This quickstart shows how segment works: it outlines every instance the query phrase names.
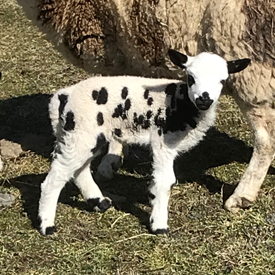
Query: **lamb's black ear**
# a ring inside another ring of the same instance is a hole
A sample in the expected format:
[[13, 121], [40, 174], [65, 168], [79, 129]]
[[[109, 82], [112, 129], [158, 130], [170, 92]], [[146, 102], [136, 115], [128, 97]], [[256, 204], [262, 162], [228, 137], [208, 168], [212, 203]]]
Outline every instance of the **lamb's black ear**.
[[227, 63], [228, 69], [228, 73], [230, 74], [242, 71], [243, 70], [250, 64], [251, 60], [248, 58], [244, 58], [246, 59], [241, 59], [232, 61], [228, 61]]
[[184, 64], [187, 62], [188, 58], [189, 57], [175, 50], [169, 49], [168, 52], [170, 58], [173, 63], [181, 68], [185, 69], [186, 68]]

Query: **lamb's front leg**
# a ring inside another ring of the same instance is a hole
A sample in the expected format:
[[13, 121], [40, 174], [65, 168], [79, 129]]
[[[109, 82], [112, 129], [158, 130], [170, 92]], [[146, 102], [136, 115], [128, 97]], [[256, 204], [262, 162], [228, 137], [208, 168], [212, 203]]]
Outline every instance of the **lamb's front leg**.
[[239, 184], [236, 188], [233, 194], [229, 197], [225, 203], [225, 208], [233, 212], [237, 212], [241, 208], [248, 208], [255, 201], [261, 186], [264, 180], [275, 153], [275, 127], [274, 123], [275, 117], [275, 110], [267, 106], [263, 106], [261, 107], [256, 107], [243, 111], [247, 111], [246, 115], [254, 131], [254, 149], [252, 157], [248, 166]]
[[150, 224], [152, 233], [157, 234], [166, 234], [168, 231], [168, 205], [171, 189], [174, 184], [175, 184], [176, 180], [173, 168], [174, 159], [177, 153], [160, 149], [158, 152], [153, 152], [153, 157], [154, 161], [153, 166], [153, 181], [149, 188], [149, 196], [150, 202], [152, 206], [152, 212], [150, 218]]

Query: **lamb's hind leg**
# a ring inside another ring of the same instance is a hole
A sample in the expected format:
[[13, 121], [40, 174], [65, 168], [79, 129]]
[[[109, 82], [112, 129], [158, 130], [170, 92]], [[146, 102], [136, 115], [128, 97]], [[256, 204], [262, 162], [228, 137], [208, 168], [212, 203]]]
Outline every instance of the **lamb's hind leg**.
[[109, 145], [108, 152], [103, 158], [100, 164], [97, 169], [97, 176], [101, 179], [105, 179], [109, 180], [113, 178], [114, 171], [117, 171], [121, 166], [123, 162], [123, 158], [128, 152], [127, 153], [128, 146], [124, 147], [123, 146], [120, 142], [113, 140], [112, 140]]
[[75, 170], [74, 164], [67, 159], [61, 154], [52, 162], [51, 169], [41, 186], [41, 195], [40, 199], [39, 204], [38, 218], [40, 223], [40, 231], [42, 235], [49, 235], [53, 234], [56, 230], [54, 223], [55, 215], [56, 211], [57, 203], [61, 190], [64, 186], [73, 176]]
[[275, 110], [268, 106], [263, 106], [259, 107], [255, 107], [249, 110], [243, 109], [243, 111], [246, 111], [246, 115], [252, 127], [254, 134], [254, 149], [252, 157], [248, 166], [240, 182], [236, 188], [233, 194], [229, 197], [225, 203], [225, 208], [233, 212], [237, 212], [241, 208], [248, 208], [256, 199], [258, 193], [266, 175], [269, 167], [274, 157], [275, 151]]
[[64, 136], [69, 140], [57, 143], [54, 154], [55, 157], [52, 163], [50, 171], [41, 186], [41, 195], [39, 203], [39, 210], [38, 217], [40, 221], [40, 230], [43, 235], [50, 235], [56, 231], [54, 224], [56, 210], [58, 198], [61, 190], [68, 181], [72, 178], [76, 179], [77, 184], [86, 198], [99, 198], [97, 207], [102, 208], [101, 204], [104, 200], [103, 196], [97, 186], [93, 181], [90, 173], [88, 170], [90, 161], [100, 150], [106, 142], [105, 135], [99, 134], [93, 148], [94, 149], [90, 149], [90, 145], [85, 143], [85, 138], [75, 143], [73, 137], [75, 136]]
[[87, 162], [80, 170], [76, 172], [75, 181], [76, 184], [80, 190], [83, 196], [83, 197], [92, 208], [97, 211], [103, 212], [107, 210], [111, 205], [111, 200], [107, 197], [103, 197], [102, 193], [97, 185], [94, 181], [91, 175], [90, 168], [90, 162]]

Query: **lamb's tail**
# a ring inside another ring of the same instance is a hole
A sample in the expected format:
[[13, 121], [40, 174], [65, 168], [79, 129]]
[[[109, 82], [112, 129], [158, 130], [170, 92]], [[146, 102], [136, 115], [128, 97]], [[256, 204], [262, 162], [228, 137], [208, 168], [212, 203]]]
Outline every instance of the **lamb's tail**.
[[62, 127], [62, 123], [63, 121], [62, 117], [64, 110], [65, 107], [68, 101], [68, 95], [61, 89], [54, 94], [50, 101], [49, 106], [49, 114], [51, 121], [52, 126], [54, 135], [57, 136]]

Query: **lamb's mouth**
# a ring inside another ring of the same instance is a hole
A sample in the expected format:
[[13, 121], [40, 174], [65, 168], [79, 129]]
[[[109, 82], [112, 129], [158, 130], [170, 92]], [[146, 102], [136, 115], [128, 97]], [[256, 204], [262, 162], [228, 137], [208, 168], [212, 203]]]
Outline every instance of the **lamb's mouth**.
[[203, 100], [202, 97], [200, 97], [196, 99], [195, 102], [198, 109], [203, 110], [208, 110], [210, 106], [211, 106], [214, 101], [211, 99]]

